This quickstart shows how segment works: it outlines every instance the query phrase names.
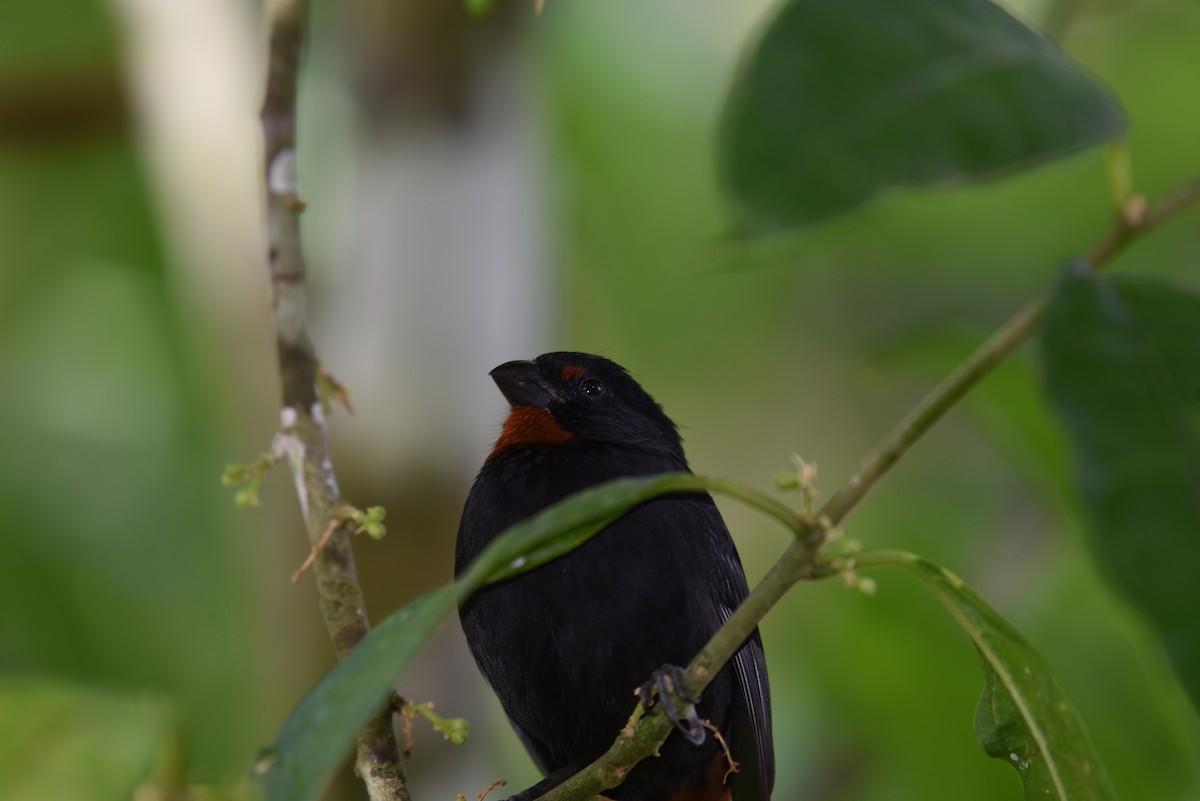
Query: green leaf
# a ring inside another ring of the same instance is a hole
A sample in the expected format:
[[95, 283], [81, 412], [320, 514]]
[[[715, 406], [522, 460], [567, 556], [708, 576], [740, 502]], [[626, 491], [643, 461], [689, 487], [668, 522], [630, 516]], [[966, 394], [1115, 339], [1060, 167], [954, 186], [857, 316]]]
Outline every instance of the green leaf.
[[1044, 660], [1018, 632], [957, 576], [912, 554], [891, 552], [866, 552], [856, 560], [859, 567], [887, 564], [904, 567], [925, 582], [974, 642], [980, 656], [986, 683], [975, 713], [976, 735], [987, 754], [1011, 765], [1018, 772], [1027, 801], [1115, 801], [1116, 794], [1089, 737], [1082, 719], [1064, 694]]
[[173, 715], [165, 702], [153, 696], [130, 694], [77, 686], [50, 679], [9, 677], [0, 682], [0, 782], [0, 798], [53, 801], [127, 801], [135, 796], [136, 787], [160, 777], [165, 766], [175, 757]]
[[283, 801], [317, 798], [371, 716], [385, 704], [396, 674], [403, 670], [455, 606], [454, 587], [446, 586], [422, 596], [386, 619], [356, 646], [304, 697], [285, 722], [272, 746], [262, 752], [253, 769], [264, 783], [265, 798]]
[[1200, 629], [1194, 620], [1200, 601], [1196, 570], [1200, 562], [1200, 297], [1156, 282], [1107, 279], [1082, 262], [1076, 262], [1060, 284], [1046, 309], [1040, 345], [1048, 391], [1073, 443], [1093, 547], [1107, 576], [1150, 621], [1193, 704], [1200, 704]]
[[665, 474], [659, 476], [617, 479], [580, 492], [528, 519], [509, 528], [486, 548], [457, 581], [461, 600], [486, 583], [507, 579], [533, 569], [578, 547], [635, 505], [667, 492], [701, 491], [709, 487], [709, 480], [688, 474]]
[[1019, 21], [989, 0], [790, 0], [745, 62], [728, 100], [720, 160], [723, 183], [748, 218], [741, 222], [753, 232], [809, 224], [861, 205], [889, 187], [926, 187], [964, 181], [1055, 158], [1124, 133], [1124, 114], [1108, 90], [1073, 64], [1050, 39]]
[[316, 798], [372, 714], [385, 703], [394, 681], [455, 606], [484, 584], [526, 572], [577, 547], [636, 504], [667, 492], [702, 491], [711, 481], [686, 474], [669, 474], [643, 478], [618, 479], [576, 494], [503, 532], [489, 545], [454, 584], [428, 593], [394, 614], [372, 631], [306, 695], [284, 723], [273, 746], [263, 751], [254, 772], [263, 779], [266, 801], [301, 801]]

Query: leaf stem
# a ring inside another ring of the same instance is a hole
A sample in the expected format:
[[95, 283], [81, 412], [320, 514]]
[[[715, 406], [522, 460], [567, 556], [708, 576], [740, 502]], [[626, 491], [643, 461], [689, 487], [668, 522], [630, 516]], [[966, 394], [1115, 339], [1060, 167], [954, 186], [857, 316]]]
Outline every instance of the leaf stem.
[[[906, 566], [919, 562], [921, 558], [910, 552], [892, 549], [881, 549], [861, 552], [852, 556], [855, 568], [868, 568], [882, 566]], [[818, 571], [818, 578], [836, 574], [836, 570], [829, 570], [828, 572]]]
[[696, 477], [699, 488], [704, 489], [731, 497], [776, 519], [795, 534], [802, 535], [806, 529], [806, 522], [803, 517], [790, 507], [772, 496], [744, 485], [724, 479], [703, 477]]

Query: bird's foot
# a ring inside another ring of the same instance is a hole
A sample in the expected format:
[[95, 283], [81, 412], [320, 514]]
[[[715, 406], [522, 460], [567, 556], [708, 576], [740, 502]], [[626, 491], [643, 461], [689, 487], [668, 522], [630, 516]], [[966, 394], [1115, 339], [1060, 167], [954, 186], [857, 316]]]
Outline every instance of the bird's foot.
[[[706, 737], [705, 729], [698, 717], [695, 706], [699, 699], [687, 691], [684, 684], [684, 671], [680, 666], [667, 664], [653, 674], [649, 680], [639, 688], [638, 694], [647, 710], [651, 707], [655, 696], [678, 731], [693, 745], [701, 745]], [[682, 710], [677, 707], [674, 700], [676, 697], [686, 702]]]

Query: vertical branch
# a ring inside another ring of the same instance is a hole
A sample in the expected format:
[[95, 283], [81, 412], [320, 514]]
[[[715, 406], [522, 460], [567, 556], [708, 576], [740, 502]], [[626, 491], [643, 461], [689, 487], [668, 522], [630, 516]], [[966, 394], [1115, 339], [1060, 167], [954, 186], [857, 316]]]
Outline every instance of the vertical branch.
[[[314, 570], [323, 618], [339, 660], [368, 633], [369, 625], [356, 572], [347, 527], [336, 514], [343, 504], [326, 443], [326, 425], [317, 386], [320, 369], [307, 328], [304, 282], [305, 266], [301, 247], [299, 219], [304, 207], [298, 196], [296, 146], [296, 108], [299, 71], [307, 14], [307, 0], [282, 0], [276, 3], [271, 20], [266, 89], [260, 116], [264, 139], [268, 257], [282, 394], [282, 427], [275, 444], [276, 451], [287, 458], [303, 513], [309, 541], [316, 546], [332, 526], [332, 533], [315, 554]], [[390, 709], [384, 709], [372, 719], [359, 739], [356, 766], [373, 801], [408, 801], [409, 795], [392, 727]]]

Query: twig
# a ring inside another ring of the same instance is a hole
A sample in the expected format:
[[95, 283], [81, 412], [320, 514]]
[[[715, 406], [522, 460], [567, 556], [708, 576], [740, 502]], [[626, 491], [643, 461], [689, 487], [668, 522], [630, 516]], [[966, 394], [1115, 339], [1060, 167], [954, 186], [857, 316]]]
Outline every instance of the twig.
[[313, 544], [306, 559], [292, 576], [292, 584], [296, 583], [306, 570], [312, 566], [321, 550], [327, 545], [335, 531], [343, 524], [350, 524], [354, 533], [366, 533], [374, 539], [381, 539], [386, 532], [383, 522], [384, 514], [384, 507], [371, 507], [364, 511], [348, 505], [344, 505], [337, 508], [332, 515], [326, 528], [322, 533], [318, 541]]
[[1084, 259], [1100, 270], [1105, 267], [1124, 249], [1138, 239], [1157, 228], [1200, 200], [1200, 176], [1196, 176], [1165, 195], [1159, 201], [1142, 212], [1137, 220], [1131, 221], [1120, 220], [1102, 239], [1085, 252]]
[[[336, 512], [343, 504], [326, 446], [325, 416], [321, 407], [318, 386], [320, 371], [307, 326], [304, 285], [305, 265], [301, 248], [299, 218], [305, 205], [299, 200], [296, 170], [296, 100], [307, 13], [307, 0], [282, 0], [274, 5], [271, 21], [266, 90], [260, 116], [264, 139], [268, 256], [282, 393], [283, 429], [275, 442], [289, 463], [304, 516], [309, 540], [314, 546], [313, 567], [325, 624], [339, 660], [367, 634], [369, 628], [347, 531], [337, 525]], [[356, 765], [373, 801], [409, 801], [409, 797], [391, 723], [391, 711], [384, 709], [370, 721], [359, 740]]]
[[704, 728], [710, 731], [721, 747], [727, 766], [722, 778], [722, 785], [726, 782], [731, 775], [739, 771], [740, 767], [739, 763], [733, 758], [732, 753], [724, 737], [720, 731], [712, 722], [707, 719], [700, 719], [699, 722]]
[[[1046, 300], [1036, 299], [1019, 310], [1001, 328], [919, 403], [885, 439], [812, 520], [800, 516], [741, 488], [723, 488], [719, 482], [709, 482], [709, 489], [736, 497], [773, 515], [796, 535], [774, 566], [690, 663], [684, 675], [685, 689], [698, 696], [784, 594], [800, 580], [831, 574], [820, 565], [819, 553], [829, 530], [838, 525], [904, 453], [983, 377], [1031, 336], [1039, 320]], [[543, 795], [538, 801], [586, 801], [602, 791], [617, 786], [632, 767], [655, 752], [674, 727], [659, 706], [622, 730], [608, 751], [577, 774]], [[1119, 219], [1112, 230], [1086, 252], [1085, 258], [1098, 269], [1105, 266], [1126, 247], [1200, 200], [1200, 176], [1174, 190], [1134, 219]]]
[[408, 706], [408, 702], [397, 693], [393, 691], [390, 701], [390, 707], [393, 714], [399, 714], [404, 722], [405, 745], [403, 755], [405, 759], [410, 758], [415, 747], [415, 741], [413, 735], [413, 717], [407, 714]]
[[485, 797], [494, 789], [498, 787], [502, 787], [507, 785], [507, 781], [502, 778], [494, 781], [479, 795], [477, 801], [484, 801]]
[[325, 547], [335, 530], [339, 524], [339, 520], [336, 517], [331, 520], [318, 541], [312, 545], [309, 553], [306, 559], [292, 575], [291, 580], [293, 584], [297, 583], [305, 571], [313, 565], [320, 550]]
[[[1046, 297], [1039, 297], [1022, 307], [970, 356], [919, 403], [885, 439], [826, 505], [822, 512], [836, 525], [855, 507], [884, 473], [960, 399], [998, 364], [1028, 340], [1036, 328], [1046, 303]], [[1120, 216], [1107, 234], [1084, 253], [1084, 258], [1097, 269], [1103, 269], [1125, 248], [1200, 200], [1200, 175], [1179, 187], [1145, 210], [1133, 221]]]

